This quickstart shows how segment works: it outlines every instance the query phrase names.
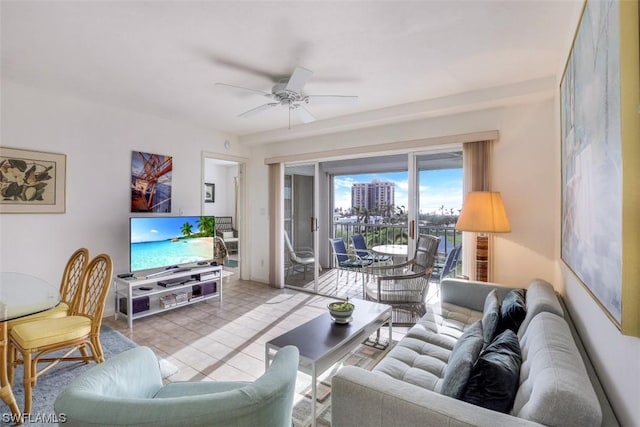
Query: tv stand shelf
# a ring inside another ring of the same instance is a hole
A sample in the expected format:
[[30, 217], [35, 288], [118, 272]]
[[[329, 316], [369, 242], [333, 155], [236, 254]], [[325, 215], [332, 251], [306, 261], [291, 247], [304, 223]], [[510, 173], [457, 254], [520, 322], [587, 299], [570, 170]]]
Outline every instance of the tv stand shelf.
[[127, 319], [129, 328], [133, 328], [133, 320], [187, 305], [211, 299], [218, 298], [222, 303], [222, 266], [207, 266], [187, 268], [181, 268], [174, 271], [168, 270], [162, 274], [152, 274], [148, 276], [136, 276], [125, 278], [116, 277], [114, 281], [115, 295], [115, 320], [122, 316]]

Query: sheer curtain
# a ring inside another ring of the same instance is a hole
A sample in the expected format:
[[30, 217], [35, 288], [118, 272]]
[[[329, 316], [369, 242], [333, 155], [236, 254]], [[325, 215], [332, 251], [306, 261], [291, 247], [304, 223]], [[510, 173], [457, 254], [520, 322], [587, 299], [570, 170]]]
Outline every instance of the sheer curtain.
[[[463, 144], [463, 169], [464, 173], [463, 184], [463, 194], [465, 195], [471, 191], [491, 191], [491, 163], [493, 140], [486, 141], [469, 142]], [[463, 233], [463, 274], [474, 280], [476, 279], [476, 233], [468, 233]], [[492, 244], [493, 236], [489, 233], [489, 259], [491, 263], [493, 258], [492, 253]], [[489, 264], [488, 280], [492, 282], [492, 274], [493, 268]]]

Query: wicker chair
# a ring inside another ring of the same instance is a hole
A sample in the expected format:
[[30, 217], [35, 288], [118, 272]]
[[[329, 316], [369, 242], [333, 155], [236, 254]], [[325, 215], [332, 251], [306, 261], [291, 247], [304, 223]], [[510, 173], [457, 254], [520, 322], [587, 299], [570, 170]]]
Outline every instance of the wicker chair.
[[440, 238], [428, 235], [419, 235], [414, 258], [404, 263], [385, 266], [379, 266], [375, 265], [368, 268], [370, 279], [366, 287], [366, 299], [373, 301], [391, 305], [393, 309], [392, 314], [392, 323], [399, 325], [414, 325], [426, 312], [425, 301], [429, 286], [429, 282], [435, 261]]
[[[36, 386], [38, 377], [61, 361], [93, 361], [100, 363], [105, 360], [99, 337], [105, 303], [112, 277], [112, 260], [108, 255], [102, 254], [95, 257], [88, 265], [83, 275], [80, 287], [76, 293], [72, 306], [75, 310], [74, 314], [64, 317], [36, 320], [15, 326], [11, 331], [8, 355], [9, 383], [13, 381], [15, 367], [21, 363], [24, 367], [24, 413], [31, 413], [32, 387]], [[67, 350], [63, 356], [49, 354], [58, 350]], [[38, 363], [46, 363], [46, 366], [38, 371]], [[72, 354], [79, 350], [78, 356]], [[17, 358], [18, 353], [21, 357]]]
[[8, 332], [17, 325], [36, 320], [47, 318], [52, 318], [63, 317], [73, 314], [75, 309], [72, 305], [76, 294], [80, 286], [83, 275], [89, 261], [89, 251], [85, 248], [80, 248], [73, 253], [68, 260], [63, 274], [60, 286], [60, 291], [61, 301], [57, 306], [49, 310], [11, 320], [7, 322], [7, 326]]
[[233, 227], [232, 216], [215, 216], [215, 232], [216, 236], [224, 240], [226, 246], [229, 251], [237, 252], [238, 238], [238, 231]]

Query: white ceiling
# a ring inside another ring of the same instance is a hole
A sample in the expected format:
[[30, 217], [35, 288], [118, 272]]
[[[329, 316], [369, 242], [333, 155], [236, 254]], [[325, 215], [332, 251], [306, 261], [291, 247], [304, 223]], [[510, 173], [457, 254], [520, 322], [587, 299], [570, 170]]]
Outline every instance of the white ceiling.
[[4, 79], [69, 94], [105, 104], [192, 123], [241, 136], [241, 141], [259, 142], [287, 135], [288, 110], [279, 107], [249, 118], [237, 118], [238, 114], [270, 101], [255, 93], [214, 85], [219, 82], [269, 91], [275, 79], [289, 76], [297, 65], [315, 72], [304, 88], [306, 94], [359, 95], [359, 104], [346, 106], [316, 105], [307, 107], [319, 121], [303, 125], [292, 115], [292, 128], [316, 131], [380, 121], [407, 120], [434, 106], [433, 99], [499, 91], [495, 88], [504, 86], [516, 93], [521, 86], [525, 92], [547, 87], [563, 62], [583, 0], [483, 1], [278, 1], [1, 1], [1, 72]]

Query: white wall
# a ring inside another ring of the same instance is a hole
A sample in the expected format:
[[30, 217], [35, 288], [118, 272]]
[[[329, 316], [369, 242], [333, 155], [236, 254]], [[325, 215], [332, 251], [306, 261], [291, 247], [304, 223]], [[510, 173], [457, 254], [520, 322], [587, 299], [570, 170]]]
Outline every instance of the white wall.
[[[201, 215], [201, 151], [230, 153], [222, 147], [225, 139], [236, 141], [234, 136], [150, 116], [94, 104], [2, 80], [1, 115], [1, 146], [62, 153], [67, 155], [66, 214], [4, 214], [0, 216], [0, 270], [28, 272], [58, 284], [69, 255], [79, 247], [87, 247], [93, 256], [104, 251], [112, 256], [116, 273], [128, 270], [128, 219], [130, 215], [130, 191], [131, 151], [136, 150], [173, 156], [172, 199], [172, 214]], [[233, 143], [235, 155], [246, 156], [247, 152]], [[107, 313], [113, 310], [112, 298], [108, 298]]]
[[555, 160], [559, 152], [554, 131], [554, 109], [552, 100], [504, 109], [501, 117], [499, 142], [494, 145], [493, 160], [492, 189], [502, 193], [511, 228], [511, 233], [494, 235], [494, 250], [493, 254], [494, 278], [496, 282], [525, 286], [531, 278], [539, 277], [557, 285], [560, 281], [557, 274], [556, 261], [559, 249], [558, 234], [559, 201], [556, 197], [560, 171]]
[[[556, 279], [555, 244], [554, 230], [557, 212], [553, 207], [556, 203], [553, 189], [559, 172], [555, 169], [553, 160], [556, 154], [553, 132], [553, 106], [552, 99], [525, 104], [410, 122], [278, 143], [254, 150], [252, 171], [256, 176], [252, 189], [252, 201], [260, 206], [268, 206], [267, 181], [267, 168], [264, 164], [264, 157], [269, 157], [318, 152], [320, 147], [327, 150], [356, 146], [370, 146], [373, 154], [378, 144], [492, 130], [500, 130], [500, 140], [494, 145], [494, 158], [493, 189], [502, 192], [512, 226], [513, 232], [495, 237], [495, 280], [523, 286], [534, 276], [543, 278], [552, 282]], [[267, 240], [263, 238], [252, 243], [256, 251], [268, 255]], [[266, 217], [253, 216], [253, 228], [268, 228]], [[518, 260], [525, 256], [528, 261], [526, 266], [519, 265]], [[536, 213], [533, 229], [529, 223], [534, 212]], [[552, 207], [544, 210], [537, 209], [542, 205]], [[262, 276], [253, 276], [266, 281], [268, 276]]]
[[205, 178], [204, 182], [215, 184], [215, 194], [214, 203], [204, 203], [204, 215], [229, 216], [233, 217], [234, 225], [236, 227], [235, 208], [235, 202], [234, 179], [238, 174], [238, 165], [226, 165], [220, 164], [212, 159], [205, 159], [205, 169], [204, 174]]

